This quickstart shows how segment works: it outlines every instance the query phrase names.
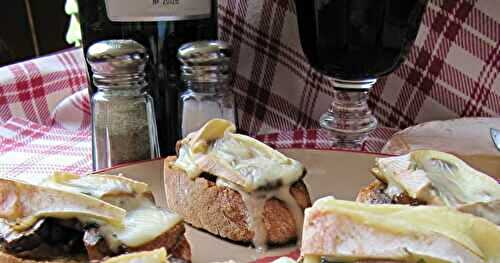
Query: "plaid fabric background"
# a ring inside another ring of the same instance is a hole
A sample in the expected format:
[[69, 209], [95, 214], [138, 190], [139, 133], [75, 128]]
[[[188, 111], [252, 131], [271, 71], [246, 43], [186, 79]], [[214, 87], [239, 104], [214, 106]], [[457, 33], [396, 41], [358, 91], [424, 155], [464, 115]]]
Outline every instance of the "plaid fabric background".
[[[500, 0], [431, 0], [415, 45], [411, 51], [408, 59], [399, 70], [378, 82], [371, 94], [370, 102], [382, 126], [393, 127], [377, 129], [362, 148], [368, 151], [378, 151], [397, 129], [425, 121], [466, 116], [500, 116]], [[265, 134], [258, 137], [277, 148], [301, 147], [325, 149], [332, 147], [325, 133], [317, 129], [319, 116], [328, 108], [333, 96], [332, 82], [309, 66], [300, 46], [294, 5], [292, 0], [219, 0], [220, 26], [220, 37], [232, 43], [234, 50], [234, 65], [236, 72], [233, 84], [239, 109], [241, 128], [254, 135]], [[31, 175], [43, 174], [56, 169], [80, 169], [87, 172], [90, 168], [90, 116], [85, 63], [81, 50], [70, 50], [50, 56], [0, 68], [0, 174], [18, 174], [20, 167], [34, 167], [30, 171]], [[73, 158], [76, 153], [82, 154], [79, 160]], [[65, 148], [64, 140], [74, 147]], [[46, 156], [35, 157], [38, 153]]]
[[[371, 92], [370, 103], [382, 126], [400, 128], [431, 120], [471, 116], [500, 116], [500, 2], [496, 0], [431, 0], [427, 10], [416, 42], [409, 55], [408, 59], [396, 72], [380, 80]], [[220, 28], [221, 38], [232, 43], [234, 50], [234, 65], [236, 72], [233, 84], [240, 113], [241, 128], [251, 134], [261, 134], [301, 128], [318, 128], [318, 117], [325, 112], [331, 102], [334, 93], [331, 81], [310, 67], [301, 49], [293, 0], [219, 0]], [[86, 86], [86, 76], [83, 56], [80, 50], [73, 50], [0, 69], [0, 122], [15, 116], [46, 125], [57, 125], [64, 128], [86, 128], [89, 124], [88, 98], [83, 93], [66, 102], [61, 109], [74, 108], [70, 114], [64, 110], [55, 111], [62, 99]]]
[[[394, 73], [380, 80], [371, 92], [370, 103], [382, 126], [373, 133], [362, 148], [367, 151], [378, 151], [397, 129], [425, 121], [470, 116], [500, 116], [500, 0], [431, 0], [415, 45], [410, 52], [408, 60]], [[238, 104], [241, 128], [252, 134], [260, 134], [258, 138], [277, 148], [305, 148], [328, 149], [332, 147], [325, 132], [317, 129], [319, 116], [328, 108], [334, 94], [331, 81], [311, 68], [301, 50], [293, 0], [219, 0], [220, 28], [221, 38], [232, 43], [235, 52], [234, 65], [236, 72], [233, 84]], [[90, 115], [85, 64], [81, 50], [71, 50], [50, 56], [0, 68], [0, 175], [33, 181], [50, 175], [55, 169], [83, 174], [91, 170]], [[269, 258], [258, 262], [270, 262]]]
[[[318, 149], [322, 150], [335, 148], [329, 136], [327, 131], [320, 129], [295, 129], [297, 130], [284, 131], [256, 136], [256, 138], [273, 147], [279, 149], [299, 148], [312, 149]], [[397, 130], [392, 128], [379, 127], [373, 132], [358, 150], [369, 152], [380, 152], [383, 147]]]
[[[81, 50], [71, 50], [48, 56], [0, 68], [0, 124], [7, 121], [12, 117], [17, 117], [31, 121], [40, 124], [51, 126], [55, 123], [54, 115], [63, 100], [83, 88], [87, 88], [87, 78]], [[74, 107], [89, 107], [82, 101], [74, 100]], [[83, 123], [88, 121], [84, 115], [80, 114], [80, 116], [75, 116], [78, 121]], [[81, 113], [85, 111], [80, 110]]]
[[20, 180], [28, 179], [30, 182], [35, 183], [50, 175], [55, 171], [64, 171], [73, 172], [77, 174], [84, 174], [89, 172], [92, 166], [91, 151], [91, 137], [89, 129], [74, 131], [52, 127], [28, 121], [24, 119], [14, 117], [0, 126], [0, 175], [3, 177], [16, 178]]
[[[428, 120], [445, 119], [467, 116], [500, 116], [500, 2], [496, 0], [431, 0], [415, 45], [410, 52], [408, 60], [394, 73], [378, 82], [371, 94], [370, 102], [375, 114], [383, 126], [402, 128]], [[331, 81], [309, 67], [301, 48], [293, 1], [283, 0], [220, 0], [220, 36], [233, 44], [236, 56], [234, 61], [237, 71], [234, 83], [241, 117], [241, 127], [253, 134], [300, 128], [316, 128], [321, 114], [325, 112], [332, 100], [333, 92]]]

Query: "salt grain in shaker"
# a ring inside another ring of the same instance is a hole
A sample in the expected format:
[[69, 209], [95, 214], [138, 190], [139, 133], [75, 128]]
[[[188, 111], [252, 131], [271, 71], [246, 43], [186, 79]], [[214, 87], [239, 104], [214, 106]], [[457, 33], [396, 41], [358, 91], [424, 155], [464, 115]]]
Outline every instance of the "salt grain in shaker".
[[180, 113], [181, 125], [180, 129], [183, 137], [192, 132], [199, 129], [208, 121], [215, 118], [219, 118], [228, 120], [236, 124], [237, 119], [235, 107], [234, 96], [228, 85], [230, 73], [230, 67], [231, 49], [227, 43], [220, 41], [200, 41], [185, 44], [179, 49], [178, 58], [181, 62], [182, 78], [186, 86], [187, 90], [180, 95], [179, 105]]
[[132, 161], [153, 159], [159, 157], [159, 150], [155, 117], [152, 98], [145, 90], [147, 83], [145, 79], [145, 68], [148, 58], [146, 50], [142, 45], [132, 40], [107, 40], [96, 43], [89, 48], [87, 55], [87, 60], [93, 71], [93, 81], [98, 90], [92, 97], [92, 126], [93, 166], [94, 170], [110, 167], [116, 164]]

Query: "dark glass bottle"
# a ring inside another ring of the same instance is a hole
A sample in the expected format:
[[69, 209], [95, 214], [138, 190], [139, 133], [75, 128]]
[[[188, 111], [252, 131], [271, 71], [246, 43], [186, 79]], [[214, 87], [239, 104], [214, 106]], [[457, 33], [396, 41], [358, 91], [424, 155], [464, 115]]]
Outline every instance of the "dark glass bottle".
[[[149, 91], [154, 100], [158, 129], [158, 133], [161, 155], [165, 156], [174, 153], [176, 141], [180, 138], [177, 127], [179, 126], [177, 103], [178, 94], [183, 88], [183, 84], [180, 78], [180, 65], [176, 57], [177, 51], [182, 44], [199, 40], [210, 40], [217, 39], [217, 0], [146, 0], [142, 1], [130, 0], [78, 0], [84, 52], [94, 43], [102, 40], [115, 39], [132, 39], [145, 46], [149, 54], [150, 58], [147, 68]], [[92, 83], [89, 90], [91, 95], [97, 90]]]

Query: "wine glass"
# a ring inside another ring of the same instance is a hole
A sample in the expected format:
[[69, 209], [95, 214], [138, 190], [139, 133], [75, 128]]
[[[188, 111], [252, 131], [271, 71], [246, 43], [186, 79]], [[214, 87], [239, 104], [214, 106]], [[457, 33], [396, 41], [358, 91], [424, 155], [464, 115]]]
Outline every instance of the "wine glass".
[[416, 38], [422, 17], [427, 5], [428, 0], [295, 0], [301, 41], [304, 52], [311, 65], [317, 70], [332, 78], [335, 91], [334, 100], [327, 112], [320, 117], [320, 126], [329, 132], [335, 146], [346, 148], [359, 148], [366, 137], [377, 127], [377, 120], [372, 114], [367, 104], [369, 91], [379, 78], [392, 72], [403, 62]]

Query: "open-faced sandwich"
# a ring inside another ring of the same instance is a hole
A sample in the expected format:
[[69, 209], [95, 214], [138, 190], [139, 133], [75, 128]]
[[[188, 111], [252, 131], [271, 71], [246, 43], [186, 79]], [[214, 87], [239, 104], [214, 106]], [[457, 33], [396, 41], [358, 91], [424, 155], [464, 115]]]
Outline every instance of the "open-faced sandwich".
[[370, 204], [338, 200], [331, 197], [326, 197], [315, 202], [312, 208], [306, 208], [301, 253], [304, 263], [337, 262], [367, 262], [455, 263], [495, 263], [500, 262], [500, 227], [483, 218], [461, 212], [455, 209], [443, 206], [418, 206], [387, 204]]
[[[174, 213], [156, 206], [148, 185], [122, 177], [107, 175], [90, 175], [82, 177], [66, 173], [56, 173], [40, 185], [36, 185], [9, 179], [0, 179], [0, 262], [16, 263], [37, 261], [52, 262], [126, 262], [163, 262], [161, 261], [131, 261], [135, 258], [148, 258], [163, 257], [164, 252], [151, 250], [164, 248], [172, 258], [190, 262], [190, 247], [184, 235], [185, 230], [181, 217]], [[112, 259], [108, 258], [125, 254], [145, 251], [150, 251]]]
[[356, 202], [337, 200], [330, 196], [319, 200], [310, 208], [306, 210], [301, 253], [304, 263], [331, 262], [401, 262], [424, 263], [471, 263], [480, 262], [487, 263], [500, 262], [500, 229], [499, 225], [500, 207], [500, 185], [492, 178], [475, 170], [453, 155], [431, 150], [420, 150], [401, 156], [376, 159], [376, 166], [372, 171], [377, 180], [359, 192]]
[[376, 159], [376, 166], [372, 171], [377, 180], [359, 192], [357, 201], [374, 204], [392, 204], [428, 205], [447, 206], [453, 208], [485, 218], [500, 226], [500, 184], [493, 178], [470, 167], [465, 162], [450, 154], [429, 150], [420, 150], [405, 155]]
[[168, 208], [180, 214], [189, 224], [230, 240], [245, 243], [253, 242], [256, 247], [264, 247], [269, 244], [278, 245], [300, 240], [301, 229], [303, 220], [303, 210], [311, 205], [307, 190], [302, 180], [306, 173], [305, 169], [298, 161], [288, 158], [281, 153], [250, 137], [235, 133], [235, 125], [225, 120], [215, 119], [210, 121], [199, 130], [190, 134], [178, 143], [178, 156], [169, 158], [165, 163], [165, 179], [167, 203]]

